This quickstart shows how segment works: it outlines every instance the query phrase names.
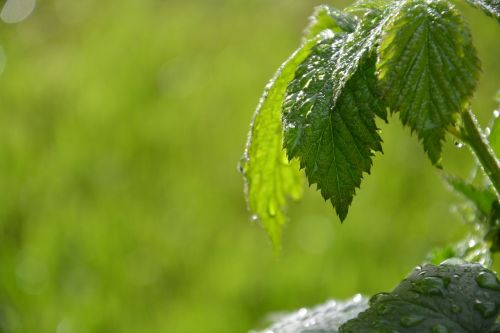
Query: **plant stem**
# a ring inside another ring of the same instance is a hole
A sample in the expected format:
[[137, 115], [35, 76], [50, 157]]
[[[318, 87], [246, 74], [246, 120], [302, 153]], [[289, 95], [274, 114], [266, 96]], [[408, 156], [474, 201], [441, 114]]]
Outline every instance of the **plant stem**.
[[462, 113], [463, 128], [462, 129], [462, 137], [472, 150], [476, 156], [484, 171], [491, 181], [497, 193], [497, 195], [500, 194], [500, 163], [483, 134], [475, 116], [470, 109], [469, 109]]

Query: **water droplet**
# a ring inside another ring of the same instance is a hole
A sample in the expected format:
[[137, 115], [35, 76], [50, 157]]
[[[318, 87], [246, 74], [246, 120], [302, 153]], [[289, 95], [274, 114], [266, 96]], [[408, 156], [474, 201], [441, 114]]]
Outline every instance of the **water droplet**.
[[492, 272], [486, 271], [482, 271], [477, 275], [475, 279], [477, 283], [480, 287], [500, 291], [500, 283], [497, 278]]
[[441, 324], [436, 324], [438, 325], [434, 325], [431, 330], [432, 333], [448, 333], [449, 331], [447, 327]]
[[474, 308], [479, 311], [484, 318], [488, 318], [496, 314], [496, 307], [495, 303], [489, 302], [483, 302], [479, 300], [476, 300], [474, 304]]
[[382, 300], [391, 294], [383, 292], [382, 292], [374, 295], [369, 299], [369, 304], [372, 305], [379, 302], [384, 301]]
[[360, 294], [356, 294], [353, 298], [353, 302], [358, 303], [362, 300], [362, 295]]
[[463, 147], [463, 143], [457, 141], [456, 143], [455, 141], [455, 146], [458, 148], [462, 148]]
[[402, 326], [407, 327], [412, 327], [419, 324], [420, 323], [425, 319], [424, 317], [416, 315], [407, 315], [402, 317], [401, 316], [400, 322]]
[[491, 134], [491, 129], [488, 127], [486, 127], [484, 131], [485, 131], [485, 135], [488, 136]]
[[381, 304], [376, 307], [376, 311], [379, 315], [383, 315], [387, 314], [390, 310], [392, 308], [386, 304]]
[[493, 112], [493, 116], [496, 118], [498, 118], [500, 115], [500, 111], [498, 110], [494, 110]]
[[438, 295], [443, 296], [445, 288], [445, 282], [441, 278], [437, 277], [426, 277], [413, 283], [414, 290], [421, 294], [434, 295]]
[[471, 239], [470, 241], [469, 239], [468, 246], [470, 248], [474, 247], [477, 243], [475, 240]]
[[258, 222], [259, 220], [259, 218], [257, 214], [253, 214], [250, 218], [251, 222]]
[[451, 307], [451, 311], [456, 314], [461, 312], [462, 310], [462, 309], [459, 305], [455, 304], [454, 303]]

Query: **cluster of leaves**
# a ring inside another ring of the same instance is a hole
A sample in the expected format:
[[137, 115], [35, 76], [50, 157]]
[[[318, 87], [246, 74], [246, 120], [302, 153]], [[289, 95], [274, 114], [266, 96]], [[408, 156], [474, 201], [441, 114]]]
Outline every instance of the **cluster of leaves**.
[[411, 332], [427, 332], [438, 333], [461, 332], [494, 333], [499, 331], [500, 325], [497, 320], [500, 313], [500, 283], [493, 272], [479, 264], [471, 264], [454, 258], [439, 265], [428, 264], [415, 268], [391, 293], [380, 293], [373, 296], [368, 301], [359, 295], [347, 301], [330, 301], [326, 304], [307, 309], [286, 316], [263, 332], [286, 333], [305, 333], [320, 332], [326, 333]]
[[[480, 68], [469, 30], [460, 14], [448, 0], [360, 0], [342, 11], [326, 6], [316, 8], [305, 34], [303, 45], [282, 65], [268, 85], [254, 116], [241, 166], [244, 175], [247, 200], [254, 219], [261, 222], [278, 248], [288, 199], [299, 199], [302, 192], [302, 179], [300, 169], [304, 170], [310, 185], [316, 184], [324, 199], [330, 200], [342, 222], [346, 218], [349, 207], [365, 173], [370, 173], [373, 154], [382, 151], [382, 140], [376, 125], [376, 117], [386, 121], [388, 113], [397, 113], [402, 123], [416, 133], [432, 163], [440, 168], [442, 145], [448, 133], [472, 149], [477, 158], [476, 176], [466, 180], [443, 173], [444, 178], [452, 188], [467, 200], [459, 209], [467, 221], [474, 224], [475, 233], [457, 245], [434, 251], [428, 258], [429, 264], [419, 267], [392, 292], [379, 294], [353, 308], [339, 307], [338, 318], [346, 318], [342, 323], [331, 319], [337, 307], [320, 306], [304, 319], [293, 315], [272, 326], [272, 332], [424, 332], [500, 332], [500, 284], [495, 274], [486, 268], [491, 265], [491, 253], [500, 251], [500, 164], [497, 157], [500, 152], [500, 123], [497, 110], [489, 133], [482, 133], [468, 105], [475, 90]], [[500, 1], [466, 0], [500, 22]], [[317, 311], [327, 308], [332, 313], [324, 314]]]
[[[305, 34], [303, 45], [282, 65], [268, 85], [254, 116], [241, 166], [245, 178], [247, 201], [254, 218], [262, 223], [275, 245], [279, 246], [288, 198], [299, 199], [302, 191], [302, 178], [299, 169], [304, 169], [310, 185], [316, 184], [324, 199], [330, 201], [342, 221], [346, 218], [349, 207], [365, 173], [370, 173], [373, 153], [382, 151], [382, 140], [376, 125], [376, 117], [387, 122], [387, 112], [397, 113], [402, 123], [416, 133], [432, 163], [439, 167], [443, 142], [447, 133], [456, 133], [475, 89], [480, 70], [480, 66], [468, 27], [455, 7], [446, 0], [402, 0], [398, 1], [362, 0], [342, 11], [326, 6], [320, 6], [315, 10]], [[495, 1], [473, 1], [477, 5], [497, 18], [500, 8]]]

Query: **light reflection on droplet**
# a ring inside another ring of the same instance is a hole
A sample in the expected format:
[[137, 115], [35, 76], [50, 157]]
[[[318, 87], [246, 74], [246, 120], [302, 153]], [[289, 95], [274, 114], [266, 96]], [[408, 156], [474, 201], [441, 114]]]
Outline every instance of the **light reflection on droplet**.
[[0, 18], [6, 23], [17, 23], [22, 21], [30, 15], [34, 9], [36, 4], [36, 0], [7, 0], [0, 13]]

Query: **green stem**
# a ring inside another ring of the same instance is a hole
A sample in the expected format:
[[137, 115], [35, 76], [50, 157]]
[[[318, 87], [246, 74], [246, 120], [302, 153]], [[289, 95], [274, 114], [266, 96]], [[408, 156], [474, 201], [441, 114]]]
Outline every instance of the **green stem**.
[[462, 113], [462, 119], [463, 123], [462, 136], [463, 140], [467, 143], [474, 153], [486, 174], [491, 181], [497, 193], [497, 195], [500, 194], [500, 163], [481, 131], [481, 129], [473, 113], [469, 110]]

